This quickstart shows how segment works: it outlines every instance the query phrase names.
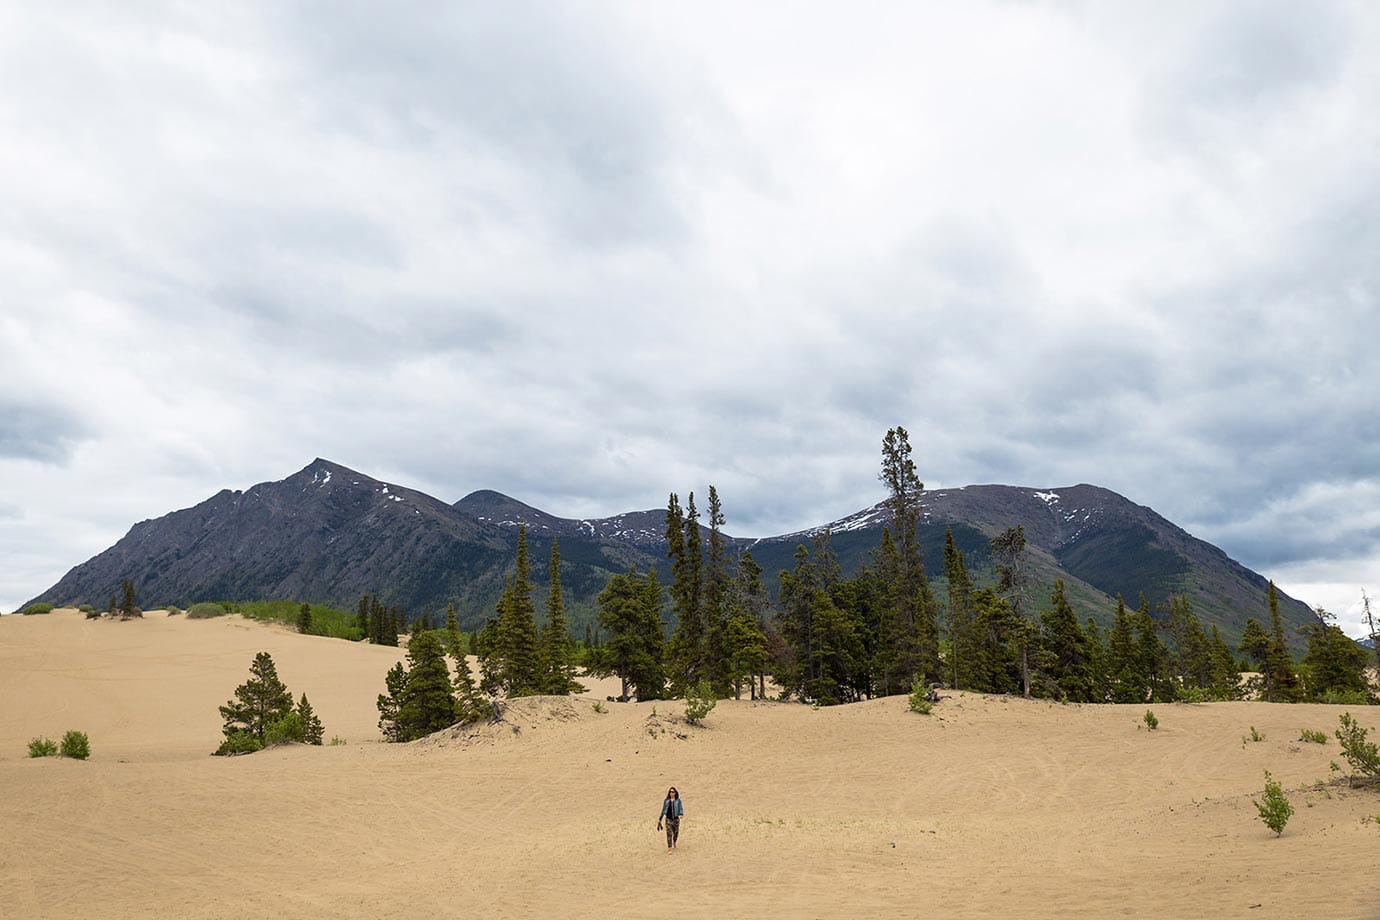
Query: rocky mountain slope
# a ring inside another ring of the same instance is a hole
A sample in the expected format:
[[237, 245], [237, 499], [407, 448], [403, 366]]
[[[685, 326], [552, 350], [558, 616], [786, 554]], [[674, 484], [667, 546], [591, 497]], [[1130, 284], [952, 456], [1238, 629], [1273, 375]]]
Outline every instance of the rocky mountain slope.
[[[258, 484], [243, 492], [224, 490], [199, 505], [137, 524], [113, 547], [73, 569], [37, 600], [104, 605], [123, 577], [134, 580], [144, 607], [217, 599], [294, 598], [351, 607], [363, 593], [374, 593], [416, 615], [455, 603], [465, 628], [473, 628], [491, 613], [513, 559], [518, 522], [527, 523], [537, 593], [544, 587], [551, 540], [560, 539], [563, 583], [576, 633], [594, 616], [594, 599], [612, 573], [655, 565], [667, 578], [661, 509], [583, 520], [557, 517], [493, 491], [474, 492], [452, 505], [417, 491], [378, 480], [319, 458], [285, 480]], [[1055, 578], [1064, 578], [1079, 615], [1109, 621], [1118, 592], [1133, 606], [1141, 593], [1155, 606], [1174, 593], [1186, 594], [1205, 623], [1216, 623], [1233, 642], [1248, 616], [1266, 619], [1265, 579], [1150, 510], [1106, 489], [1088, 485], [1049, 490], [997, 485], [923, 492], [925, 514], [919, 531], [928, 572], [940, 576], [945, 529], [951, 529], [979, 583], [990, 581], [989, 538], [1008, 526], [1024, 526], [1032, 562], [1034, 610], [1040, 609]], [[843, 572], [865, 563], [877, 544], [886, 516], [880, 504], [826, 525]], [[790, 567], [797, 544], [810, 542], [821, 528], [760, 539], [729, 538], [733, 550], [751, 549], [771, 588], [777, 572]], [[1286, 622], [1300, 626], [1310, 616], [1304, 603], [1285, 597], [1282, 604]]]

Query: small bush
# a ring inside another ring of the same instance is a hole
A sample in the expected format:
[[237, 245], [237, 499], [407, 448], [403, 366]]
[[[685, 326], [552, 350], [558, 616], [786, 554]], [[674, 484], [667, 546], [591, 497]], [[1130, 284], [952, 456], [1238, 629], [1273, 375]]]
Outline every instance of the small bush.
[[1361, 690], [1352, 690], [1334, 689], [1326, 692], [1318, 701], [1324, 704], [1354, 706], [1364, 706], [1373, 704], [1374, 700]]
[[73, 730], [65, 733], [61, 743], [60, 752], [62, 756], [82, 760], [89, 758], [90, 754], [90, 746], [88, 736], [83, 732]]
[[34, 602], [21, 609], [20, 613], [23, 615], [39, 615], [51, 613], [54, 608], [53, 603], [41, 602]]
[[1368, 730], [1360, 726], [1347, 712], [1339, 716], [1339, 727], [1335, 733], [1341, 747], [1343, 755], [1352, 769], [1352, 781], [1358, 776], [1372, 780], [1380, 780], [1380, 753], [1376, 743], [1367, 741]]
[[1258, 810], [1261, 819], [1267, 827], [1275, 832], [1277, 837], [1281, 834], [1289, 819], [1294, 813], [1294, 808], [1285, 796], [1281, 786], [1267, 770], [1264, 774], [1265, 778], [1265, 788], [1262, 800], [1252, 800]]
[[266, 746], [288, 743], [305, 743], [306, 737], [306, 728], [300, 712], [292, 711], [267, 726], [265, 734]]
[[1318, 731], [1307, 729], [1301, 729], [1300, 740], [1304, 742], [1322, 744], [1326, 744], [1328, 740], [1326, 733], [1322, 731]]
[[34, 758], [56, 756], [58, 752], [58, 747], [57, 743], [45, 737], [40, 736], [31, 740], [28, 745], [28, 754], [30, 758]]
[[226, 609], [223, 605], [216, 603], [203, 603], [192, 604], [185, 614], [190, 619], [212, 618], [227, 615], [230, 611]]
[[166, 609], [166, 613], [168, 617], [180, 615], [184, 612], [176, 606], [168, 606]]
[[78, 611], [89, 615], [95, 613], [94, 608], [89, 604], [81, 604], [76, 608]]
[[694, 687], [687, 689], [685, 715], [687, 723], [697, 725], [715, 708], [717, 701], [712, 687], [708, 681], [701, 680]]
[[87, 620], [98, 619], [102, 616], [101, 612], [92, 610], [85, 613], [85, 617]]
[[929, 698], [929, 692], [920, 679], [915, 677], [912, 682], [912, 690], [910, 694], [908, 703], [910, 712], [927, 715], [932, 713], [933, 704]]
[[232, 731], [226, 737], [218, 749], [214, 752], [214, 756], [230, 756], [253, 753], [263, 749], [264, 745], [263, 741], [251, 733], [243, 731]]
[[1143, 720], [1149, 730], [1155, 730], [1158, 728], [1159, 722], [1153, 711], [1147, 709], [1143, 717]]

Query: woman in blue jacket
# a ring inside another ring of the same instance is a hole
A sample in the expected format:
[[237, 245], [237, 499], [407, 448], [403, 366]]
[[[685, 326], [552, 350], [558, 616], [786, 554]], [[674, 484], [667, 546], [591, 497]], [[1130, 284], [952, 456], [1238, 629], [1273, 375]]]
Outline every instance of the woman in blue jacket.
[[670, 787], [663, 802], [657, 826], [658, 831], [662, 829], [664, 822], [667, 842], [668, 852], [677, 847], [680, 824], [683, 816], [683, 806], [678, 793], [675, 787]]

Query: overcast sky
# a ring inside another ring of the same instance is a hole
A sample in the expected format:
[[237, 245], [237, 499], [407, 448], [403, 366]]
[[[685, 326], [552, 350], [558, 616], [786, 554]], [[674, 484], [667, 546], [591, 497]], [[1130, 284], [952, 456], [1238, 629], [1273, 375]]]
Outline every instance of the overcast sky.
[[832, 520], [879, 500], [879, 443], [888, 426], [907, 426], [925, 485], [1098, 483], [1146, 504], [1359, 631], [1360, 590], [1380, 595], [1380, 12], [1375, 3], [1056, 3], [694, 4], [4, 3], [0, 15], [0, 606], [9, 611], [121, 537], [133, 522], [297, 471], [318, 455], [451, 501], [479, 488], [495, 488], [560, 516], [593, 516], [664, 505], [667, 493], [719, 487], [734, 535], [766, 536]]

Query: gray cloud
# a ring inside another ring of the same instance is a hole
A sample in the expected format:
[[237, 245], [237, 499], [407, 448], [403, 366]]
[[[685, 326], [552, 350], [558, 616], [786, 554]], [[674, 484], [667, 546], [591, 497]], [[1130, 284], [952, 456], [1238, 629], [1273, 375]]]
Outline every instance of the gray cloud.
[[1151, 506], [1249, 564], [1319, 591], [1353, 580], [1380, 588], [1380, 542], [1367, 507], [1380, 457], [1377, 355], [1380, 229], [1380, 17], [1361, 5], [1165, 4], [1151, 15], [1120, 6], [978, 4], [845, 17], [792, 6], [562, 9], [414, 3], [394, 7], [249, 5], [215, 13], [197, 7], [29, 8], [0, 33], [0, 80], [23, 89], [0, 99], [0, 269], [8, 283], [0, 336], [25, 399], [0, 402], [0, 476], [25, 498], [26, 516], [0, 518], [0, 554], [24, 551], [29, 597], [141, 519], [296, 470], [317, 454], [449, 499], [490, 487], [564, 515], [601, 515], [664, 504], [666, 492], [720, 488], [733, 532], [750, 536], [801, 529], [874, 503], [881, 433], [906, 424], [927, 484], [1096, 482]]

